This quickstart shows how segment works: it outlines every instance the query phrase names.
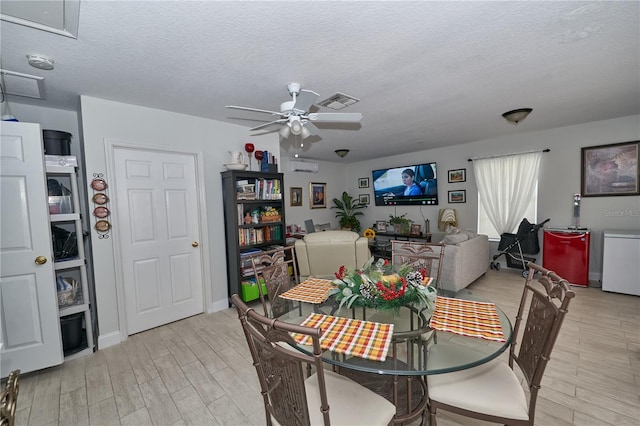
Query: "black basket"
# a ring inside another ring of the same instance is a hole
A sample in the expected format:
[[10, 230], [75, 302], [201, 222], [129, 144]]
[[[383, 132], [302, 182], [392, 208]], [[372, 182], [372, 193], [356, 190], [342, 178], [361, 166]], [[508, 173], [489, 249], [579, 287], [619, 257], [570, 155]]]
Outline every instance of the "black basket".
[[[505, 255], [507, 263], [507, 266], [511, 268], [526, 269], [527, 267], [526, 263], [531, 262], [535, 263], [535, 258], [524, 256], [520, 258], [519, 254], [515, 254], [508, 251]], [[525, 263], [523, 264], [522, 259]]]

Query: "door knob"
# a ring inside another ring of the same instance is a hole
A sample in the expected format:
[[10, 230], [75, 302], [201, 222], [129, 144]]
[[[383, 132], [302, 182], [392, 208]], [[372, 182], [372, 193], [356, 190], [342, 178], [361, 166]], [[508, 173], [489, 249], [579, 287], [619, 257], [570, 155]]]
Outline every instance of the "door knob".
[[193, 242], [192, 243], [192, 247], [198, 247], [199, 245], [200, 244], [196, 241], [195, 241]]
[[39, 256], [35, 258], [35, 262], [37, 265], [41, 265], [46, 263], [47, 262], [47, 258], [44, 256]]

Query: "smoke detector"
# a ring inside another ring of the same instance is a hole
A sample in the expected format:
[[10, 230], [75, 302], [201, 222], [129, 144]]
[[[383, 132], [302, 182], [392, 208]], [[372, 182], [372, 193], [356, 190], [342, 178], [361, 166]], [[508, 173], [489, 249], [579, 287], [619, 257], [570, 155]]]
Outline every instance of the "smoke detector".
[[54, 69], [54, 61], [52, 58], [39, 54], [27, 54], [28, 61], [29, 65], [38, 69], [45, 70], [50, 70]]

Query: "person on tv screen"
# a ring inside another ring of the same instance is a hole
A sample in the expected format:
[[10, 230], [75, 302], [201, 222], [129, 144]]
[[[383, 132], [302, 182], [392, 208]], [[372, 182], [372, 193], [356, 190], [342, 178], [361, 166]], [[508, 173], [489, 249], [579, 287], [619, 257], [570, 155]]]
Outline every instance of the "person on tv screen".
[[406, 186], [404, 193], [404, 196], [422, 195], [422, 192], [419, 186], [414, 182], [415, 174], [413, 170], [408, 168], [403, 171], [401, 175], [403, 184]]

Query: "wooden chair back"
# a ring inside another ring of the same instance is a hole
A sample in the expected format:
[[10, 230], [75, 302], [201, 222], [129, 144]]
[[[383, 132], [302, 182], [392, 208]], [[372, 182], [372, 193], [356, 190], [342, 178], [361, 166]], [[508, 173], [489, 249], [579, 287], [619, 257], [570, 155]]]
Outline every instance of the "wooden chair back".
[[[322, 330], [283, 322], [261, 315], [245, 304], [235, 293], [231, 299], [236, 308], [253, 360], [253, 364], [257, 371], [264, 403], [267, 425], [272, 425], [272, 419], [276, 420], [278, 424], [296, 426], [310, 424], [309, 409], [305, 391], [303, 365], [310, 363], [315, 365], [320, 394], [321, 408], [325, 425], [329, 425], [329, 408], [319, 339]], [[297, 333], [310, 336], [313, 344], [313, 356], [282, 347], [287, 344], [295, 345], [295, 342], [289, 333]]]
[[14, 370], [9, 375], [5, 387], [1, 390], [0, 397], [0, 426], [14, 426], [15, 418], [19, 388], [18, 380], [19, 381], [20, 370]]
[[[516, 318], [509, 357], [509, 365], [513, 368], [514, 362], [518, 365], [525, 377], [530, 393], [530, 402], [529, 407], [530, 419], [534, 418], [537, 396], [545, 369], [549, 360], [571, 300], [576, 294], [570, 289], [568, 281], [560, 277], [555, 273], [533, 263], [528, 263], [529, 270]], [[538, 274], [537, 284], [533, 277]]]
[[413, 266], [415, 271], [426, 270], [426, 275], [434, 278], [436, 287], [438, 294], [441, 294], [440, 278], [444, 256], [445, 245], [441, 244], [393, 240], [392, 243], [392, 265], [397, 266], [408, 264]]
[[[272, 250], [260, 253], [251, 257], [252, 265], [257, 284], [263, 280], [268, 293], [265, 295], [261, 285], [258, 285], [259, 292], [264, 311], [264, 316], [276, 318], [290, 311], [297, 305], [292, 301], [280, 298], [279, 295], [290, 289], [299, 283], [299, 276], [293, 247], [284, 247], [286, 248]], [[266, 302], [268, 297], [269, 303]]]

